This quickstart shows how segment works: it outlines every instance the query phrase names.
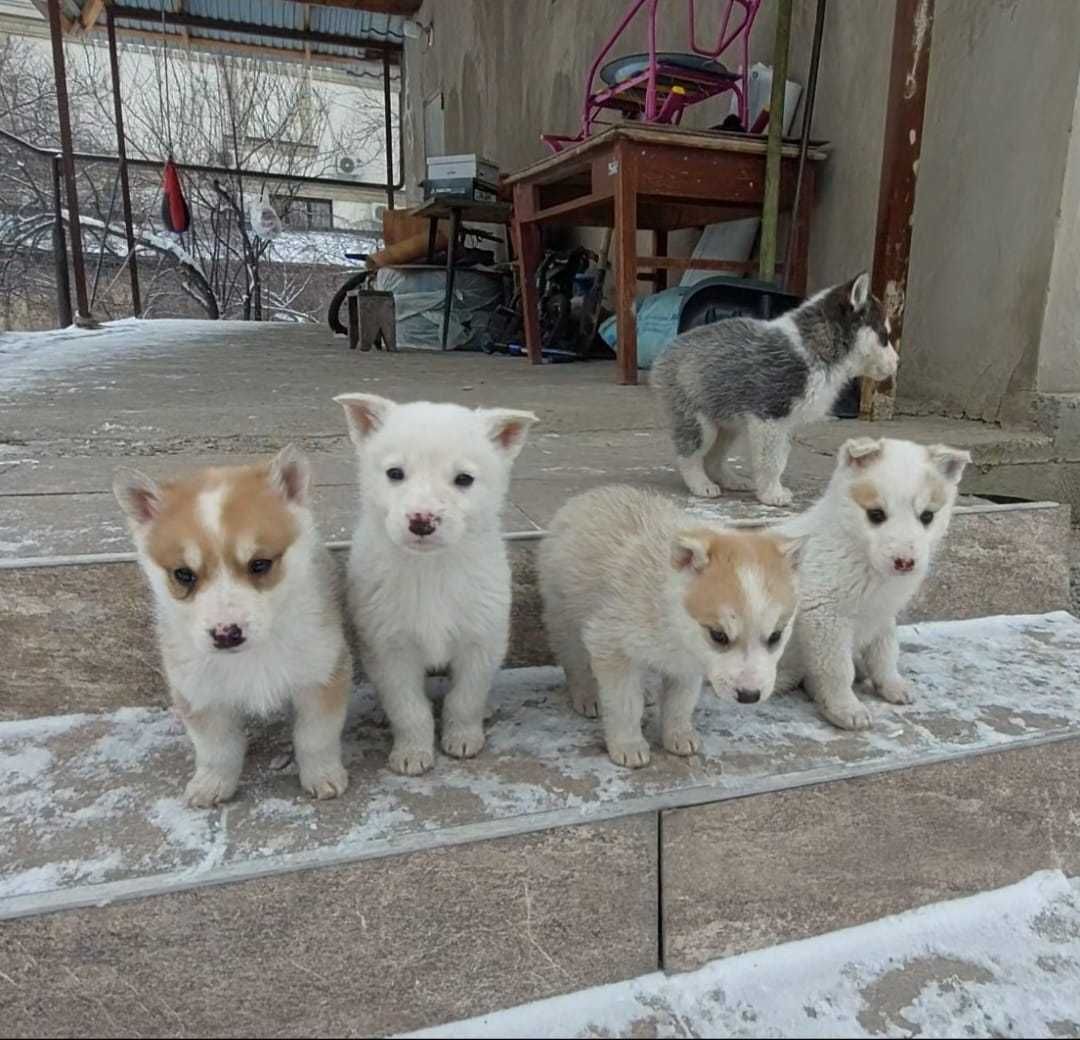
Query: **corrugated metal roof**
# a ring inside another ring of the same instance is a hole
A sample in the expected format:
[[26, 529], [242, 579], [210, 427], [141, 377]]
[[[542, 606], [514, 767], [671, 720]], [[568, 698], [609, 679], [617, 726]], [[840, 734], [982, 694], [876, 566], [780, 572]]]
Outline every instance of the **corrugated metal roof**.
[[[201, 26], [161, 25], [162, 8], [169, 15], [177, 13], [176, 0], [117, 0], [119, 7], [147, 12], [144, 17], [123, 17], [116, 20], [117, 30], [130, 29], [161, 33], [179, 37], [185, 35], [196, 45], [198, 40], [215, 41], [301, 53], [308, 47], [312, 55], [352, 56], [366, 44], [401, 46], [404, 40], [403, 17], [345, 8], [298, 3], [287, 0], [183, 0], [182, 11], [185, 15], [270, 30], [280, 29], [295, 33], [305, 31], [305, 5], [309, 13], [307, 31], [346, 37], [355, 44], [306, 40], [270, 34], [223, 30]], [[73, 19], [90, 0], [65, 0], [65, 13]]]

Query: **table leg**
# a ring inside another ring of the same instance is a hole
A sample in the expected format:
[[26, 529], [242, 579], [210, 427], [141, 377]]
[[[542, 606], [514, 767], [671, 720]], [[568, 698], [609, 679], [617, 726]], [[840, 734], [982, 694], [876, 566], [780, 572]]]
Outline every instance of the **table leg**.
[[438, 221], [437, 217], [429, 219], [429, 226], [426, 261], [428, 265], [433, 265], [435, 257], [435, 249], [437, 237]]
[[531, 364], [538, 365], [543, 363], [541, 328], [539, 314], [539, 297], [537, 287], [537, 271], [542, 258], [542, 234], [539, 226], [533, 223], [522, 223], [517, 226], [520, 270], [521, 303], [526, 351]]
[[445, 295], [441, 342], [441, 349], [445, 351], [447, 346], [450, 318], [453, 299], [453, 290], [455, 271], [454, 267], [455, 255], [460, 224], [460, 211], [454, 207], [451, 211], [449, 239], [447, 247], [446, 289]]
[[804, 169], [803, 183], [800, 193], [798, 212], [791, 215], [791, 219], [795, 221], [795, 228], [791, 243], [792, 257], [784, 257], [784, 285], [787, 290], [800, 296], [806, 296], [808, 273], [808, 257], [810, 228], [815, 192], [815, 171], [812, 163], [807, 163]]
[[[655, 230], [654, 235], [654, 255], [658, 257], [668, 257], [668, 230]], [[668, 286], [668, 269], [659, 268], [654, 271], [654, 291], [658, 292], [666, 290]]]
[[637, 223], [637, 202], [634, 172], [623, 157], [620, 165], [615, 193], [615, 231], [617, 243], [616, 272], [616, 318], [618, 357], [618, 382], [623, 385], [636, 385], [638, 381], [636, 326], [634, 311], [637, 282], [637, 260], [636, 245]]

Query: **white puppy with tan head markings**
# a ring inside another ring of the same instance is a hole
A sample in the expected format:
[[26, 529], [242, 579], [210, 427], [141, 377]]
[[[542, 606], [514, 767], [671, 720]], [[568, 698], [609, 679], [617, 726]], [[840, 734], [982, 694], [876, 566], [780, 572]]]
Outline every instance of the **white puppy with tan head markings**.
[[528, 412], [420, 402], [400, 405], [372, 394], [346, 394], [334, 398], [344, 409], [358, 457], [360, 513], [353, 537], [349, 567], [349, 601], [361, 641], [364, 666], [373, 682], [393, 729], [394, 742], [388, 763], [394, 771], [415, 776], [434, 764], [434, 718], [424, 685], [426, 673], [449, 666], [453, 680], [442, 711], [442, 749], [459, 759], [476, 755], [485, 743], [483, 724], [491, 683], [507, 649], [512, 578], [501, 528], [501, 513], [508, 490], [511, 468], [536, 417]]
[[270, 461], [261, 465], [211, 468], [160, 485], [137, 471], [119, 471], [113, 484], [116, 496], [129, 519], [139, 561], [153, 591], [160, 651], [173, 702], [195, 747], [195, 773], [185, 792], [191, 806], [208, 807], [232, 798], [238, 784], [246, 751], [245, 714], [265, 715], [291, 702], [295, 710], [294, 747], [302, 788], [317, 798], [332, 798], [344, 792], [349, 780], [341, 758], [341, 739], [352, 675], [329, 559], [308, 505], [310, 473], [306, 458], [288, 446]]
[[662, 742], [666, 750], [682, 756], [697, 752], [699, 744], [692, 717], [704, 679], [717, 696], [748, 704], [766, 700], [773, 692], [776, 669], [791, 630], [796, 604], [796, 583], [792, 563], [797, 542], [770, 534], [745, 533], [706, 527], [665, 498], [623, 485], [596, 489], [571, 499], [556, 514], [540, 550], [539, 565], [546, 628], [553, 650], [563, 666], [573, 705], [580, 714], [601, 717], [609, 756], [618, 764], [637, 768], [650, 762], [650, 751], [642, 733], [645, 679], [651, 673], [662, 677]]
[[803, 683], [825, 718], [844, 730], [869, 727], [871, 715], [854, 693], [855, 678], [868, 679], [878, 696], [893, 704], [909, 703], [913, 697], [899, 672], [896, 617], [921, 587], [935, 551], [948, 529], [959, 483], [970, 453], [941, 445], [927, 447], [903, 440], [856, 438], [843, 444], [827, 491], [806, 513], [776, 528], [782, 534], [803, 539], [799, 609], [794, 635], [781, 663], [780, 685], [787, 689]]

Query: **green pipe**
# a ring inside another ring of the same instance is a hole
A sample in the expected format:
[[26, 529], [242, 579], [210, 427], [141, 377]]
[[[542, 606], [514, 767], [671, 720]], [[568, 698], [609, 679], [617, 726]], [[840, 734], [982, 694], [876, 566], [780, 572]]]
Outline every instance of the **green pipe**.
[[759, 262], [759, 278], [765, 282], [775, 281], [782, 141], [785, 93], [787, 78], [792, 16], [792, 0], [778, 0], [766, 156], [766, 167]]

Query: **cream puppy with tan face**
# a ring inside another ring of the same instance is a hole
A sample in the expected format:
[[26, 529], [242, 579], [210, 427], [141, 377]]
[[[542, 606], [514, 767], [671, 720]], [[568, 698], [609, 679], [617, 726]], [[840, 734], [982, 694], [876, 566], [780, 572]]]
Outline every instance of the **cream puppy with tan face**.
[[871, 716], [852, 689], [857, 677], [867, 679], [879, 697], [893, 704], [909, 703], [913, 696], [899, 672], [896, 618], [925, 581], [934, 554], [947, 532], [959, 484], [970, 453], [943, 445], [925, 446], [903, 440], [859, 438], [844, 443], [826, 493], [806, 513], [778, 527], [779, 533], [803, 539], [799, 615], [794, 636], [781, 663], [780, 685], [786, 689], [803, 682], [824, 717], [844, 730], [869, 727]]
[[114, 482], [115, 495], [128, 517], [140, 564], [153, 591], [158, 639], [173, 702], [194, 744], [196, 765], [186, 793], [190, 805], [206, 808], [231, 798], [237, 787], [246, 751], [245, 715], [264, 715], [291, 702], [295, 710], [294, 747], [303, 789], [317, 798], [332, 798], [346, 790], [348, 778], [341, 759], [341, 739], [352, 675], [330, 562], [308, 505], [310, 470], [305, 457], [289, 446], [266, 464], [208, 469], [160, 484], [136, 471], [119, 471]]
[[793, 559], [796, 541], [767, 534], [745, 533], [704, 527], [665, 498], [623, 485], [596, 489], [571, 499], [556, 513], [539, 555], [540, 579], [548, 638], [564, 670], [573, 705], [580, 714], [601, 717], [609, 756], [620, 765], [639, 767], [650, 762], [650, 750], [642, 734], [645, 680], [654, 672], [662, 677], [662, 737], [664, 748], [677, 755], [692, 755], [700, 747], [692, 717], [704, 679], [716, 696], [746, 705], [766, 700], [773, 691], [777, 666], [792, 629], [797, 593]]

